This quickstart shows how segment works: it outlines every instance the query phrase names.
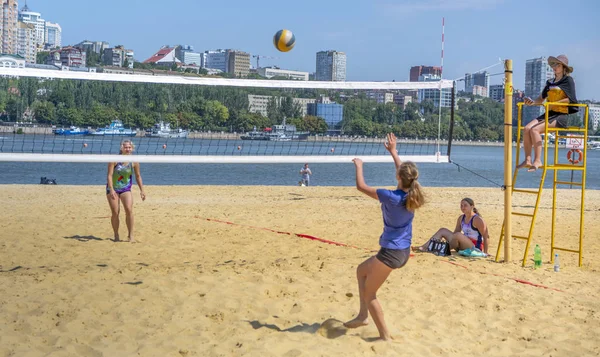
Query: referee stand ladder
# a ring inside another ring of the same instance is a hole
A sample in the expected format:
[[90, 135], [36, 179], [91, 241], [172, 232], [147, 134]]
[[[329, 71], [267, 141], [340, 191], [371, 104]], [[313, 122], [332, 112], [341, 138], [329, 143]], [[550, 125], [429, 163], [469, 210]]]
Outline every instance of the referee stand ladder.
[[[555, 251], [578, 253], [579, 258], [578, 265], [582, 267], [584, 220], [584, 199], [586, 179], [586, 168], [589, 114], [588, 104], [580, 104], [558, 103], [543, 103], [546, 118], [543, 139], [543, 158], [542, 173], [538, 189], [532, 189], [516, 188], [518, 173], [516, 166], [520, 163], [522, 131], [522, 115], [523, 103], [518, 103], [518, 124], [515, 167], [511, 189], [511, 195], [535, 195], [536, 199], [534, 208], [532, 213], [512, 211], [512, 215], [530, 218], [528, 235], [511, 235], [515, 239], [527, 240], [522, 262], [522, 267], [526, 265], [527, 258], [532, 239], [536, 219], [539, 209], [543, 188], [548, 170], [553, 170], [551, 240], [551, 260], [553, 264]], [[578, 249], [571, 249], [558, 246], [555, 239], [556, 225], [556, 209], [557, 187], [561, 185], [580, 186], [581, 194]], [[579, 127], [553, 128], [548, 128], [548, 106], [572, 106], [583, 107], [585, 111], [583, 125]], [[560, 181], [557, 173], [562, 170], [581, 171], [581, 181], [573, 182], [573, 174], [571, 174], [571, 181]], [[567, 154], [568, 163], [560, 163], [559, 158], [559, 139], [566, 139], [568, 148], [572, 148]], [[548, 161], [549, 135], [554, 134], [553, 162]], [[495, 260], [499, 262], [501, 249], [503, 243], [505, 223], [503, 223]]]

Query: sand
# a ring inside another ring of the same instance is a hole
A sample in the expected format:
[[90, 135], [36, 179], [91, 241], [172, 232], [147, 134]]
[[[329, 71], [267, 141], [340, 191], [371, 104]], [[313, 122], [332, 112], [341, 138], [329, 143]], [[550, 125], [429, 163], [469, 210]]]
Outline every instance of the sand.
[[[147, 200], [142, 203], [135, 187], [136, 244], [113, 242], [104, 187], [0, 185], [0, 356], [363, 356], [591, 356], [600, 354], [600, 260], [600, 191], [586, 192], [584, 266], [577, 267], [577, 254], [560, 252], [561, 272], [555, 273], [549, 263], [551, 209], [550, 190], [544, 195], [533, 241], [543, 246], [543, 269], [533, 270], [531, 249], [526, 268], [521, 267], [523, 242], [513, 242], [513, 262], [497, 263], [490, 259], [471, 260], [457, 256], [443, 258], [423, 253], [415, 255], [404, 268], [394, 271], [378, 293], [394, 342], [375, 341], [378, 334], [374, 325], [347, 331], [340, 323], [354, 317], [359, 305], [354, 269], [377, 249], [382, 222], [379, 204], [352, 188], [296, 187], [147, 186]], [[414, 243], [422, 243], [441, 226], [453, 229], [463, 195], [473, 198], [490, 228], [491, 238], [490, 251], [495, 254], [503, 215], [503, 192], [485, 188], [426, 188], [428, 204], [418, 212], [414, 222]], [[565, 247], [577, 247], [579, 190], [562, 190], [559, 199], [557, 240]], [[338, 246], [283, 233], [300, 233], [357, 247]], [[514, 234], [522, 233], [526, 223], [515, 221]], [[515, 200], [522, 211], [531, 203]], [[123, 214], [121, 236], [126, 236]], [[519, 283], [517, 279], [548, 287]]]

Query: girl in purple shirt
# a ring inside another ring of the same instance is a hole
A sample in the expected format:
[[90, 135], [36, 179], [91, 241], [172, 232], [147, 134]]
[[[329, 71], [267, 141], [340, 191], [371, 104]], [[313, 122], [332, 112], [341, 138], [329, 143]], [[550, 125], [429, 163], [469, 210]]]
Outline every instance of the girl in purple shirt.
[[389, 133], [384, 147], [391, 153], [395, 164], [398, 184], [396, 190], [378, 189], [372, 188], [365, 184], [363, 173], [363, 161], [357, 158], [353, 159], [356, 169], [356, 186], [359, 191], [381, 202], [384, 228], [379, 240], [381, 248], [379, 252], [359, 265], [357, 269], [357, 274], [360, 302], [360, 308], [357, 316], [344, 324], [347, 328], [355, 328], [367, 325], [369, 321], [369, 313], [373, 319], [382, 340], [390, 340], [391, 338], [383, 317], [383, 312], [376, 295], [378, 290], [388, 277], [392, 270], [400, 268], [406, 264], [410, 255], [410, 249], [412, 238], [412, 223], [414, 216], [414, 211], [424, 204], [424, 198], [421, 187], [418, 182], [418, 170], [413, 162], [401, 162], [396, 149], [396, 135]]

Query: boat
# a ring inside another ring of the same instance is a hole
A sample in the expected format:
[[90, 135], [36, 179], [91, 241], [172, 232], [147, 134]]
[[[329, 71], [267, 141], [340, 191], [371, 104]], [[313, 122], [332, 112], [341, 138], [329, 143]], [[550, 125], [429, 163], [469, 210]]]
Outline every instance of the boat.
[[89, 135], [102, 136], [136, 136], [136, 129], [125, 128], [120, 120], [113, 120], [110, 125], [104, 128], [99, 128], [95, 131], [89, 132]]
[[592, 150], [600, 150], [600, 142], [596, 141], [593, 141], [589, 143], [589, 148]]
[[172, 138], [187, 138], [189, 132], [180, 128], [176, 129], [172, 129], [170, 126], [170, 123], [166, 123], [162, 122], [155, 124], [153, 128], [146, 131], [146, 137]]
[[69, 126], [71, 127], [67, 129], [65, 128], [54, 129], [53, 131], [55, 135], [86, 135], [90, 132], [88, 130], [73, 126]]
[[270, 139], [265, 131], [261, 132], [255, 130], [251, 132], [247, 132], [246, 135], [239, 136], [241, 140], [252, 140], [265, 141], [270, 140]]
[[248, 132], [244, 135], [240, 136], [240, 139], [245, 140], [253, 140], [276, 141], [286, 141], [307, 140], [309, 133], [307, 132], [298, 132], [295, 125], [287, 125], [284, 118], [282, 125], [274, 125], [273, 128], [266, 128], [261, 132], [256, 130], [256, 126], [252, 132]]

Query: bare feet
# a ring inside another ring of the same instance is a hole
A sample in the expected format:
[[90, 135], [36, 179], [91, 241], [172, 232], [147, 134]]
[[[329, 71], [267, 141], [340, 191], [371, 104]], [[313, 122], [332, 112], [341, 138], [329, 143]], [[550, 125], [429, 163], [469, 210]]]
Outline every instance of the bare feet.
[[114, 240], [114, 242], [120, 242], [120, 240], [119, 235], [115, 235]]
[[419, 252], [425, 252], [427, 251], [425, 247], [423, 246], [415, 246], [411, 247], [411, 249], [413, 252], [421, 253]]
[[526, 160], [524, 161], [515, 168], [519, 169], [526, 168], [530, 168], [531, 166], [531, 162], [528, 160]]
[[541, 162], [536, 160], [531, 166], [528, 170], [528, 172], [533, 172], [542, 167], [542, 163]]
[[363, 319], [358, 317], [355, 318], [345, 323], [344, 324], [345, 327], [351, 329], [357, 328], [360, 327], [369, 325], [368, 318]]
[[135, 239], [132, 237], [128, 237], [128, 242], [132, 243], [136, 243]]

